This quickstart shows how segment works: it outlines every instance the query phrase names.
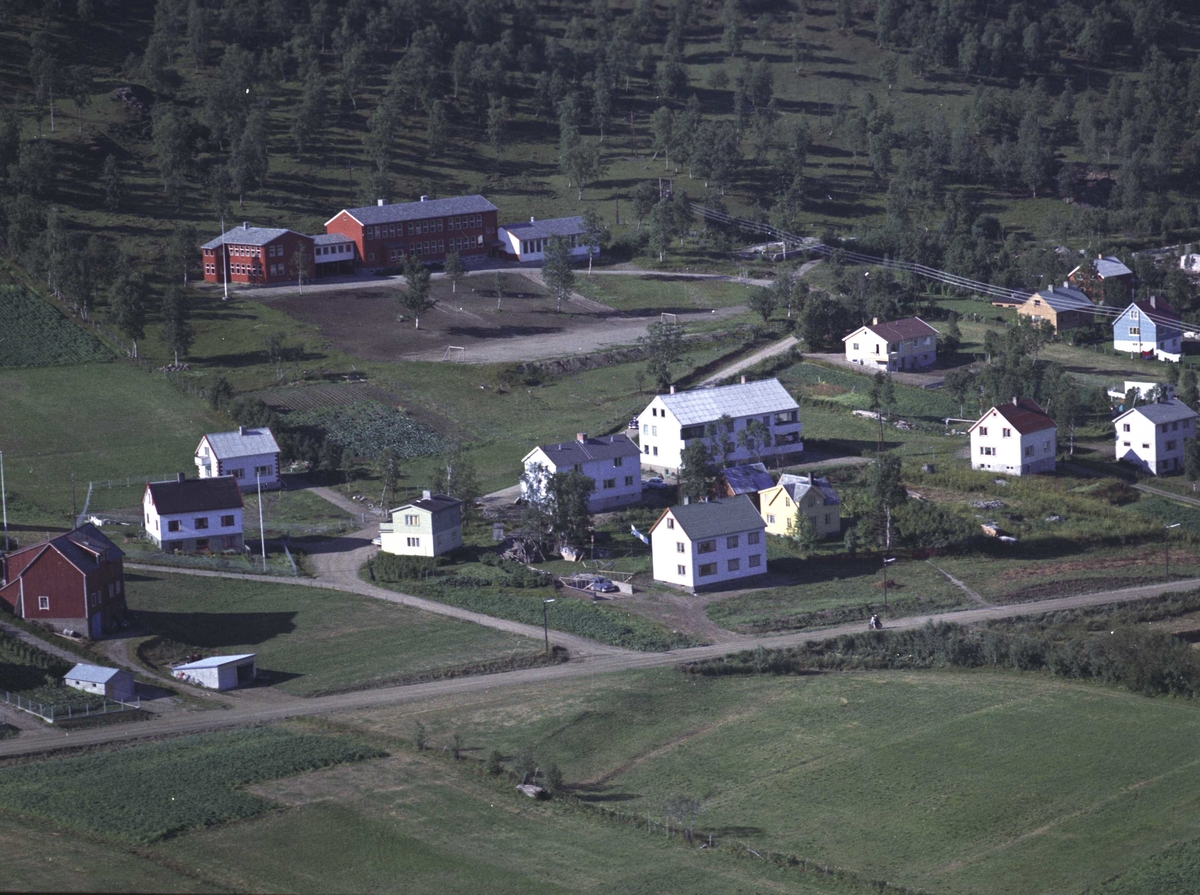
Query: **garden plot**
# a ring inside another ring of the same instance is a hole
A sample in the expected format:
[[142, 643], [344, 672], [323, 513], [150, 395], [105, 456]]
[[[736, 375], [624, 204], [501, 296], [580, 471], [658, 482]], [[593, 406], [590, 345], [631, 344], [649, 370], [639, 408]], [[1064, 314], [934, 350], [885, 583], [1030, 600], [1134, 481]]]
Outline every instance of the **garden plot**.
[[0, 336], [0, 367], [47, 366], [112, 360], [113, 354], [95, 336], [73, 323], [57, 308], [41, 297], [18, 286], [0, 286], [0, 318], [4, 323]]

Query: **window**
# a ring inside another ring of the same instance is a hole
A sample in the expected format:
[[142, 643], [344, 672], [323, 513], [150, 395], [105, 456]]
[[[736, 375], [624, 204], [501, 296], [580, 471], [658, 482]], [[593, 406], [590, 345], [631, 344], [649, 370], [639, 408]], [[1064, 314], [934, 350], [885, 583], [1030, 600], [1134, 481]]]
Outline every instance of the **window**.
[[667, 529], [675, 529], [675, 520], [672, 518], [667, 518]]
[[651, 430], [651, 435], [653, 436], [657, 436], [657, 427], [652, 425]]
[[1139, 311], [1136, 309], [1132, 309], [1130, 315], [1130, 319], [1136, 320], [1139, 319]]
[[1166, 442], [1165, 449], [1168, 451], [1175, 450], [1177, 445], [1177, 440], [1170, 440]]
[[618, 457], [613, 460], [613, 467], [621, 467], [623, 464], [623, 457]]
[[1012, 433], [1010, 428], [1004, 427], [1002, 430], [1002, 437], [1007, 438], [1011, 437]]
[[776, 519], [775, 515], [769, 513], [768, 518], [768, 523], [771, 524], [775, 524], [776, 520]]
[[986, 447], [980, 446], [979, 453], [986, 457], [994, 457], [996, 454], [996, 449], [991, 447]]
[[1143, 443], [1142, 445], [1142, 449], [1149, 449], [1150, 446], [1149, 443]]
[[696, 546], [696, 553], [701, 554], [715, 552], [716, 548], [716, 542], [714, 538], [709, 540], [698, 542]]
[[685, 542], [677, 542], [677, 553], [685, 553], [686, 551]]
[[1168, 427], [1165, 423], [1161, 425], [1160, 431], [1164, 433], [1168, 432]]
[[407, 537], [407, 547], [420, 547], [420, 537]]
[[245, 469], [243, 468], [230, 469], [227, 474], [239, 479], [245, 478]]
[[1034, 452], [1034, 449], [1032, 445], [1026, 445], [1024, 451], [1024, 456], [1032, 456]]
[[228, 515], [222, 515], [220, 519], [221, 527], [231, 527], [235, 525], [235, 515], [230, 514]]
[[49, 602], [49, 596], [38, 596], [38, 609], [44, 611], [48, 611], [50, 607]]
[[168, 526], [168, 532], [179, 532], [181, 529], [181, 522], [178, 520], [169, 520], [167, 524]]
[[642, 434], [649, 434], [649, 424], [642, 424], [641, 428]]
[[209, 526], [209, 521], [208, 517], [195, 517], [193, 521], [195, 529], [200, 530], [207, 529]]
[[680, 576], [686, 576], [686, 566], [682, 565], [677, 565], [677, 574]]
[[650, 453], [650, 447], [648, 446], [644, 446], [643, 451], [644, 454], [649, 455]]
[[748, 558], [748, 567], [759, 567], [761, 564], [762, 556], [758, 554], [754, 554]]
[[987, 427], [980, 427], [978, 431], [980, 436], [987, 436], [988, 432]]
[[410, 515], [405, 515], [404, 520], [404, 524], [408, 526], [416, 526], [420, 524], [420, 517], [416, 514], [412, 514]]
[[209, 539], [205, 538], [198, 538], [195, 543], [195, 548], [197, 551], [208, 550], [209, 548]]
[[1131, 446], [1131, 443], [1128, 441], [1124, 441], [1122, 446], [1127, 448]]
[[1178, 429], [1178, 422], [1173, 422], [1171, 425], [1171, 431], [1177, 431]]
[[222, 539], [222, 545], [224, 549], [234, 549], [237, 545], [237, 540], [236, 536], [224, 536]]
[[714, 563], [703, 564], [699, 566], [699, 576], [711, 576], [717, 573], [718, 564], [714, 562]]
[[760, 532], [751, 532], [747, 534], [747, 545], [757, 545], [760, 540]]
[[739, 547], [739, 536], [736, 535], [732, 536], [727, 536], [727, 549], [733, 549]]
[[1130, 424], [1126, 423], [1124, 424], [1123, 425], [1123, 432], [1130, 432], [1131, 430]]
[[1140, 327], [1130, 326], [1129, 329], [1129, 336], [1140, 336]]
[[658, 447], [656, 446], [652, 446], [652, 456], [658, 456]]
[[602, 486], [604, 490], [610, 489], [614, 489], [616, 486], [616, 478], [611, 478], [609, 479], [604, 479]]
[[859, 345], [859, 343], [855, 342], [853, 343], [852, 344], [852, 348], [855, 352], [856, 351], [860, 350]]
[[740, 570], [740, 559], [736, 558], [728, 560], [727, 566], [727, 570], [731, 572]]
[[832, 524], [831, 523], [831, 514], [827, 513], [824, 516], [824, 521], [826, 525]]

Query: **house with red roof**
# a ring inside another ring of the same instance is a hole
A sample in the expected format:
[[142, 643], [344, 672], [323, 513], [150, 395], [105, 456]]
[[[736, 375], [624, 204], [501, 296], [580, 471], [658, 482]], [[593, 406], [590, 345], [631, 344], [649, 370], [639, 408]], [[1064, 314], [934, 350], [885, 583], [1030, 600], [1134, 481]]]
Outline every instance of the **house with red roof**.
[[900, 371], [928, 367], [936, 361], [938, 331], [918, 317], [910, 317], [882, 323], [875, 317], [871, 325], [864, 326], [843, 338], [847, 361], [879, 371]]
[[1057, 427], [1055, 422], [1034, 400], [1013, 398], [1011, 403], [998, 404], [985, 413], [970, 429], [972, 468], [1014, 475], [1024, 475], [1052, 472], [1056, 469]]
[[123, 571], [123, 553], [91, 523], [38, 543], [18, 549], [0, 557], [0, 607], [18, 617], [85, 632], [94, 639], [113, 629], [126, 617], [126, 604]]

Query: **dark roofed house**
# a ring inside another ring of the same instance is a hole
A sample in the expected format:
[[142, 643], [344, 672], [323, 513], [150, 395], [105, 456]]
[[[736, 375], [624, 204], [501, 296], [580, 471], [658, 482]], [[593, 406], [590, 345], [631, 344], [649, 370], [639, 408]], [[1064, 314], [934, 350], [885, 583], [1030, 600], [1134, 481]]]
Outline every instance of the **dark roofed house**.
[[1095, 306], [1089, 297], [1083, 291], [1065, 283], [1062, 287], [1050, 287], [1040, 290], [1027, 298], [1016, 310], [1019, 316], [1048, 321], [1054, 328], [1055, 332], [1063, 332], [1093, 324], [1095, 317]]
[[236, 478], [228, 475], [211, 478], [187, 479], [181, 472], [175, 480], [147, 484], [143, 497], [144, 521], [147, 534], [163, 551], [198, 552], [220, 552], [241, 550], [243, 543], [243, 500]]
[[466, 261], [493, 256], [499, 247], [497, 235], [497, 208], [480, 194], [442, 199], [422, 198], [416, 202], [390, 204], [381, 199], [376, 205], [344, 209], [325, 223], [326, 233], [342, 235], [355, 243], [357, 265], [373, 269], [399, 266], [409, 256], [427, 263], [441, 263], [448, 253], [457, 253]]
[[936, 360], [938, 331], [918, 317], [910, 317], [882, 323], [875, 317], [872, 324], [861, 327], [844, 337], [846, 359], [852, 363], [878, 370], [900, 371], [931, 366]]
[[749, 496], [758, 506], [758, 494], [767, 489], [774, 487], [775, 483], [764, 463], [757, 462], [724, 468], [719, 474], [715, 487], [720, 497], [732, 497], [744, 494]]
[[1113, 322], [1114, 350], [1131, 352], [1145, 358], [1153, 358], [1170, 362], [1179, 362], [1182, 357], [1182, 322], [1179, 314], [1163, 299], [1152, 296], [1131, 303]]
[[654, 580], [696, 591], [727, 585], [731, 582], [764, 574], [766, 569], [765, 523], [751, 499], [745, 494], [735, 497], [674, 506], [665, 511], [650, 530]]
[[590, 437], [585, 433], [578, 433], [575, 440], [538, 446], [523, 458], [522, 495], [528, 499], [544, 493], [550, 477], [557, 473], [577, 471], [593, 480], [594, 488], [589, 499], [589, 512], [600, 512], [638, 503], [641, 498], [641, 454], [637, 445], [625, 434]]
[[446, 495], [423, 491], [423, 497], [391, 510], [389, 514], [390, 522], [380, 523], [380, 547], [383, 552], [396, 554], [433, 557], [452, 550], [462, 545], [462, 501]]
[[[584, 231], [583, 218], [579, 216], [540, 220], [531, 217], [529, 222], [508, 224], [499, 228], [498, 235], [503, 251], [508, 257], [521, 262], [544, 260], [546, 247], [552, 238], [561, 237], [567, 241], [571, 249], [571, 255], [578, 258], [587, 258], [588, 250], [583, 235]], [[593, 249], [593, 256], [600, 254], [597, 244]]]
[[77, 630], [95, 638], [116, 628], [125, 617], [126, 607], [123, 571], [123, 553], [91, 523], [0, 557], [0, 607], [19, 617]]

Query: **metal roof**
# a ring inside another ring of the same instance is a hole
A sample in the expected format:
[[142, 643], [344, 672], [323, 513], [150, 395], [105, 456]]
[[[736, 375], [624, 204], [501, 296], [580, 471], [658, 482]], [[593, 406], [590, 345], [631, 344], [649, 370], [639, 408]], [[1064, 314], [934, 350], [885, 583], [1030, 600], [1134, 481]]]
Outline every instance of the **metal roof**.
[[195, 670], [221, 667], [226, 665], [244, 662], [246, 660], [252, 660], [256, 658], [256, 654], [243, 654], [228, 656], [215, 656], [180, 665], [174, 666], [174, 670]]
[[206, 434], [202, 440], [207, 440], [213, 455], [218, 459], [223, 460], [246, 456], [279, 453], [280, 449], [269, 428], [263, 427], [255, 428], [243, 426], [234, 431]]
[[1075, 310], [1086, 311], [1095, 311], [1095, 304], [1080, 290], [1070, 286], [1056, 287], [1051, 286], [1034, 294], [1028, 301], [1039, 299], [1054, 310], [1059, 312]]
[[325, 233], [323, 234], [316, 234], [311, 237], [315, 245], [340, 244], [349, 244], [353, 243], [351, 237], [338, 233]]
[[816, 478], [785, 473], [781, 476], [778, 484], [784, 486], [790, 496], [798, 502], [814, 487], [822, 494], [824, 506], [841, 505], [841, 500], [827, 478]]
[[1131, 414], [1137, 413], [1156, 425], [1195, 418], [1199, 415], [1176, 397], [1166, 401], [1158, 402], [1137, 406], [1115, 418], [1114, 423]]
[[1104, 278], [1133, 275], [1131, 269], [1114, 256], [1104, 256], [1094, 260], [1093, 262], [1097, 276]]
[[725, 414], [736, 418], [798, 409], [798, 404], [776, 378], [761, 381], [662, 395], [657, 397], [683, 426], [702, 424], [715, 421]]
[[754, 493], [773, 487], [775, 483], [763, 463], [758, 462], [750, 464], [744, 464], [723, 469], [720, 474], [724, 479], [729, 489], [736, 495]]
[[502, 225], [504, 230], [520, 239], [528, 239], [549, 238], [555, 236], [568, 236], [582, 233], [584, 228], [582, 215], [571, 217], [531, 221], [526, 223], [516, 223]]
[[640, 450], [626, 434], [587, 438], [583, 441], [576, 440], [554, 444], [540, 445], [526, 456], [522, 462], [526, 462], [539, 450], [550, 460], [555, 469], [596, 460], [606, 460], [640, 455]]
[[263, 246], [292, 231], [286, 228], [267, 228], [251, 227], [247, 223], [240, 227], [233, 228], [220, 236], [203, 244], [202, 248], [215, 248], [225, 244]]
[[[481, 195], [471, 195], [444, 199], [428, 199], [410, 203], [375, 205], [344, 209], [347, 213], [364, 226], [377, 224], [497, 211], [497, 207]], [[336, 218], [336, 214], [326, 225]]]
[[442, 494], [436, 494], [429, 497], [412, 501], [392, 510], [392, 514], [399, 512], [407, 508], [419, 508], [434, 514], [462, 505], [461, 500]]
[[744, 494], [734, 497], [674, 506], [661, 517], [651, 532], [655, 530], [668, 513], [672, 515], [688, 537], [692, 540], [702, 540], [714, 537], [754, 530], [765, 530], [765, 522], [749, 496]]
[[159, 515], [171, 515], [193, 512], [208, 512], [220, 510], [242, 508], [244, 504], [236, 479], [232, 476], [186, 479], [181, 476], [178, 480], [153, 483], [147, 485], [154, 506]]
[[1181, 317], [1165, 300], [1152, 295], [1147, 299], [1135, 301], [1123, 311], [1119, 317], [1111, 324], [1115, 327], [1119, 321], [1127, 316], [1131, 310], [1136, 308], [1146, 317], [1156, 324], [1171, 327], [1179, 327], [1181, 323]]
[[120, 669], [104, 667], [81, 663], [77, 664], [64, 675], [64, 679], [81, 681], [91, 683], [102, 684], [106, 683], [119, 674], [122, 673]]

